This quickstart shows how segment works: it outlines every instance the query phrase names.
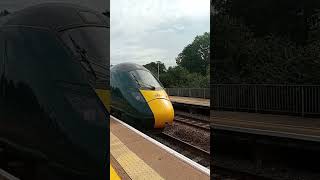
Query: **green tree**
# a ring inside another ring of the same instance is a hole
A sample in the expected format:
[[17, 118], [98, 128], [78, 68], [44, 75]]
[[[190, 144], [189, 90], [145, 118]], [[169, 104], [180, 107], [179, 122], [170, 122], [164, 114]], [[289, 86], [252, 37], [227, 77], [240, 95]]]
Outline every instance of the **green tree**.
[[308, 38], [308, 18], [320, 8], [320, 2], [313, 0], [307, 1], [285, 0], [280, 3], [275, 0], [262, 1], [240, 0], [213, 0], [213, 6], [217, 13], [211, 15], [213, 30], [213, 34], [211, 38], [213, 52], [212, 57], [211, 78], [213, 83], [261, 83], [284, 84], [320, 84], [320, 44], [320, 40], [315, 39], [311, 42]]
[[[209, 87], [210, 81], [210, 70], [209, 66], [210, 60], [210, 34], [207, 32], [200, 36], [196, 36], [193, 42], [185, 47], [183, 51], [180, 53], [176, 59], [178, 65], [174, 67], [169, 67], [167, 70], [163, 63], [159, 63], [159, 70], [160, 80], [163, 85], [168, 88], [171, 87], [202, 88]], [[153, 74], [157, 76], [158, 72], [158, 62], [151, 62], [143, 66], [150, 70]]]
[[210, 79], [208, 74], [205, 76], [199, 73], [191, 73], [187, 70], [184, 68], [180, 66], [177, 66], [173, 67], [169, 67], [167, 71], [164, 73], [160, 75], [160, 80], [165, 87], [180, 87], [191, 88], [189, 87], [196, 88], [202, 88], [209, 87], [209, 83]]
[[[157, 76], [158, 72], [158, 62], [153, 62], [149, 63], [144, 65], [142, 65], [150, 71], [156, 76]], [[164, 64], [165, 63], [160, 62], [159, 65], [159, 74], [162, 74], [166, 72], [166, 68]]]
[[209, 66], [210, 60], [210, 33], [206, 32], [202, 35], [198, 36], [196, 36], [193, 42], [185, 47], [181, 53], [180, 53], [176, 59], [176, 63], [180, 66], [185, 68], [187, 70], [192, 73], [200, 73], [203, 75], [207, 74], [206, 73], [206, 67]]
[[320, 78], [319, 71], [320, 69], [320, 40], [302, 46], [288, 37], [271, 34], [263, 36], [257, 36], [245, 25], [239, 19], [226, 15], [215, 16], [214, 40], [213, 49], [213, 55], [212, 78], [212, 83], [249, 83], [285, 84], [320, 84]]
[[212, 40], [213, 44], [211, 45], [213, 50], [212, 55], [213, 60], [211, 64], [212, 71], [211, 71], [212, 82], [217, 83], [240, 83], [240, 77], [241, 65], [246, 63], [248, 56], [248, 51], [251, 51], [252, 47], [251, 46], [250, 41], [253, 37], [253, 34], [248, 27], [244, 25], [242, 21], [236, 18], [226, 15], [219, 14], [214, 17], [213, 22], [214, 27]]
[[176, 67], [169, 67], [165, 74], [164, 73], [160, 75], [160, 80], [164, 87], [186, 87], [186, 84], [187, 86], [189, 79], [188, 81], [188, 76], [189, 72], [184, 68], [179, 66], [174, 66]]

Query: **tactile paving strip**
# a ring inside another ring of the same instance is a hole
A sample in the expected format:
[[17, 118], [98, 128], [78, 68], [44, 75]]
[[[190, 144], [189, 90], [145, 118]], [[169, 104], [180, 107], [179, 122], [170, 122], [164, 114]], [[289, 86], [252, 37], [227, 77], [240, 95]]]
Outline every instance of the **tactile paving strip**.
[[134, 153], [123, 144], [114, 134], [110, 132], [110, 151], [112, 155], [122, 167], [124, 170], [132, 180], [162, 180], [165, 178], [163, 178], [149, 166]]

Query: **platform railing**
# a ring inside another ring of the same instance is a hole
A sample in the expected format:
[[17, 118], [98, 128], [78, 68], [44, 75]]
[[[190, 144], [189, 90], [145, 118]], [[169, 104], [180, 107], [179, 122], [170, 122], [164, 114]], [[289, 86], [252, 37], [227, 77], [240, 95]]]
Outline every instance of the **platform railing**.
[[177, 96], [186, 97], [201, 98], [210, 99], [210, 88], [165, 88], [165, 89], [169, 96]]
[[320, 116], [320, 85], [275, 85], [261, 84], [257, 85], [255, 84], [211, 84], [211, 96], [213, 99], [211, 106], [214, 109], [220, 109], [238, 111], [270, 112], [300, 115], [300, 116], [313, 115]]

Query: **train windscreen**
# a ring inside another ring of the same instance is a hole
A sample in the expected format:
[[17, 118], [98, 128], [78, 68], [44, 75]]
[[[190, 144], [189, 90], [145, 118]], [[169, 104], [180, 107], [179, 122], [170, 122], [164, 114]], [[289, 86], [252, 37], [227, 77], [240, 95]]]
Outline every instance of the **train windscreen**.
[[110, 85], [109, 84], [109, 43], [109, 28], [105, 27], [93, 27], [82, 27], [70, 29], [66, 30], [62, 32], [61, 36], [66, 45], [70, 48], [73, 54], [81, 60], [81, 64], [86, 70], [88, 72], [93, 76], [95, 80], [100, 82], [105, 82], [106, 86]]
[[130, 71], [130, 73], [132, 77], [138, 84], [142, 89], [149, 89], [153, 90], [162, 89], [162, 87], [160, 83], [149, 71], [143, 70], [133, 70], [135, 71]]

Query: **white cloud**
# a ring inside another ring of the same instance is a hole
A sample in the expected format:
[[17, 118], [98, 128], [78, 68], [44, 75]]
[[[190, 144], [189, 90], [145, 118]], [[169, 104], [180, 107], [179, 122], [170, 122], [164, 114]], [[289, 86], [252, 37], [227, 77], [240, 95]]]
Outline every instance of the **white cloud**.
[[111, 64], [117, 64], [123, 62], [135, 62], [140, 64], [144, 64], [153, 61], [160, 60], [170, 66], [175, 65], [175, 58], [187, 44], [191, 43], [194, 37], [210, 30], [210, 0], [177, 0], [173, 1], [165, 0], [141, 0], [137, 1], [123, 0], [111, 0]]

